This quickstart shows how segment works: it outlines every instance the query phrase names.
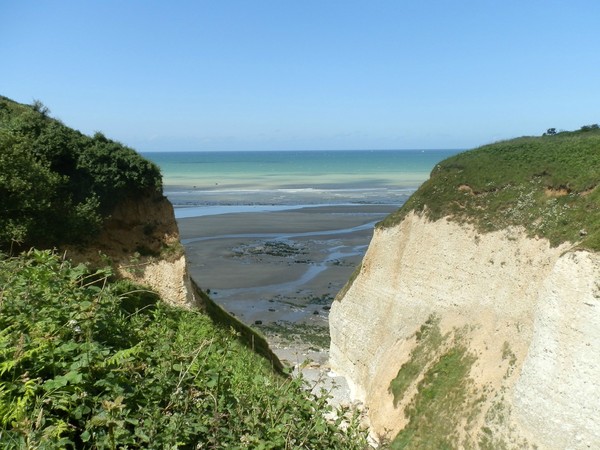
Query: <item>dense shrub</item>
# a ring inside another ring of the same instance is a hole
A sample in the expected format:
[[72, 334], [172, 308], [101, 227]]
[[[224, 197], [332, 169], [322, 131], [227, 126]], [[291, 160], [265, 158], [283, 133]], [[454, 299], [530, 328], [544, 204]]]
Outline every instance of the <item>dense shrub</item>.
[[19, 104], [0, 96], [0, 249], [9, 249], [11, 245], [48, 247], [66, 243], [75, 243], [86, 239], [97, 233], [102, 222], [118, 202], [127, 196], [142, 195], [151, 191], [160, 192], [162, 188], [160, 171], [156, 165], [144, 159], [133, 150], [106, 138], [98, 132], [94, 137], [86, 136], [49, 117], [47, 108], [37, 101], [31, 106]]
[[231, 331], [217, 327], [204, 314], [167, 307], [155, 295], [127, 282], [111, 283], [108, 270], [89, 273], [84, 266], [74, 266], [49, 252], [33, 251], [27, 255], [0, 259], [0, 449], [36, 448], [79, 448], [102, 449], [127, 448], [259, 448], [356, 449], [364, 447], [364, 437], [351, 416], [349, 429], [343, 433], [339, 427], [341, 420], [327, 421], [323, 415], [330, 410], [324, 397], [316, 397], [302, 387], [302, 380], [274, 375], [266, 360], [247, 350]]

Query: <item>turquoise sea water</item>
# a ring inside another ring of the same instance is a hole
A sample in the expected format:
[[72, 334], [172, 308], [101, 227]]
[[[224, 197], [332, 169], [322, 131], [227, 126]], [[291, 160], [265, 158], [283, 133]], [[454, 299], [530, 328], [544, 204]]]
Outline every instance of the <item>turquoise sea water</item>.
[[458, 152], [458, 150], [388, 150], [384, 151], [317, 151], [161, 152], [145, 153], [144, 156], [158, 164], [163, 175], [165, 193], [176, 208], [176, 216], [181, 217], [225, 212], [289, 208], [308, 205], [355, 204], [388, 204], [401, 205], [406, 199], [429, 175], [436, 163]]

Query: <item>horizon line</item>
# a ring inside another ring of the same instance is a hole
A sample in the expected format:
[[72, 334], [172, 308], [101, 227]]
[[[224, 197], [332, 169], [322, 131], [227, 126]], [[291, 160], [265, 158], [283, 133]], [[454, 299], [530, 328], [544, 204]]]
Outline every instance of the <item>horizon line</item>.
[[355, 151], [359, 152], [372, 151], [419, 151], [423, 152], [432, 151], [463, 151], [468, 149], [466, 148], [404, 148], [402, 149], [274, 149], [260, 150], [254, 149], [222, 150], [136, 150], [141, 153], [167, 153], [171, 152], [184, 153], [200, 153], [204, 152], [209, 153], [246, 152], [324, 152], [350, 152]]

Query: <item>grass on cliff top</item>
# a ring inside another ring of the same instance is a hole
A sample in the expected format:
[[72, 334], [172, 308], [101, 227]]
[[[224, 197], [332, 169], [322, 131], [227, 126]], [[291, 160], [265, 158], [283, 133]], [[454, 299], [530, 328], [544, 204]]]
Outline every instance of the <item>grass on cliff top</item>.
[[488, 145], [456, 155], [441, 162], [433, 170], [429, 180], [425, 182], [400, 210], [380, 222], [379, 227], [389, 227], [399, 223], [410, 211], [425, 213], [428, 218], [435, 220], [448, 216], [453, 220], [472, 224], [482, 232], [499, 230], [511, 226], [523, 226], [529, 235], [547, 238], [555, 246], [567, 241], [579, 243], [579, 247], [599, 251], [600, 247], [600, 142], [600, 129], [588, 126], [574, 132], [566, 132], [538, 137], [523, 137]]

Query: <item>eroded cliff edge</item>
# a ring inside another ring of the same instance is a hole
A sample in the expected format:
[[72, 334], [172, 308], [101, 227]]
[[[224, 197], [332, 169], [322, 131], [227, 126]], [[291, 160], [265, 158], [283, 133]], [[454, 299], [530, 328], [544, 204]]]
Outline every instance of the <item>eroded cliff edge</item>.
[[107, 263], [113, 266], [119, 276], [150, 287], [158, 293], [163, 300], [170, 304], [188, 308], [202, 306], [195, 296], [191, 280], [188, 274], [186, 260], [183, 248], [179, 241], [179, 233], [172, 205], [167, 198], [160, 193], [148, 191], [144, 195], [128, 197], [118, 203], [104, 224], [99, 235], [89, 247], [70, 246], [67, 251], [68, 255], [76, 261], [82, 261], [100, 266]]
[[[592, 245], [581, 245], [581, 240], [591, 234], [589, 218], [585, 230], [578, 222], [569, 223], [573, 235], [581, 238], [558, 242], [532, 233], [530, 228], [515, 221], [492, 230], [484, 230], [476, 220], [459, 220], [456, 213], [437, 217], [428, 210], [427, 198], [418, 194], [394, 223], [377, 228], [358, 274], [333, 304], [330, 316], [331, 343], [330, 362], [333, 370], [346, 377], [354, 397], [365, 404], [373, 435], [393, 440], [397, 448], [420, 448], [424, 443], [459, 448], [599, 448], [600, 426], [596, 419], [600, 411], [600, 256]], [[477, 190], [473, 185], [449, 176], [440, 181], [435, 171], [446, 173], [444, 166], [436, 168], [425, 191], [444, 184], [457, 192], [457, 210], [468, 210]], [[556, 205], [556, 198], [546, 182], [533, 179], [540, 192], [530, 189], [522, 194], [549, 206]], [[560, 201], [569, 208], [598, 194], [595, 185], [576, 192], [563, 192]], [[500, 191], [492, 186], [490, 197]], [[598, 214], [593, 205], [589, 214]]]

